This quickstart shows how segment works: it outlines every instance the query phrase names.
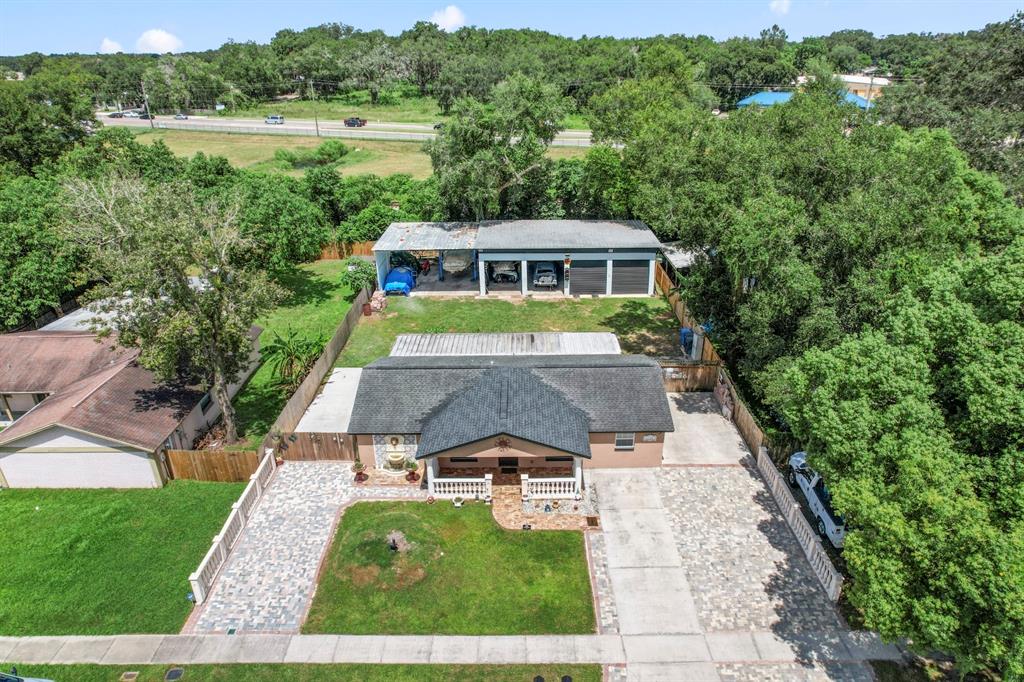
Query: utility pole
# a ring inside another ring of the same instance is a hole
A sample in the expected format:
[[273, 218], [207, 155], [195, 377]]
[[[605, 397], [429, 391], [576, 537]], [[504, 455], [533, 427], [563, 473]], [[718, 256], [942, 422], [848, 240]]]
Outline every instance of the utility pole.
[[145, 110], [152, 130], [156, 128], [154, 122], [152, 115], [150, 114], [150, 110], [148, 102], [148, 96], [145, 89], [144, 79], [140, 79], [140, 83], [144, 100], [144, 104]]

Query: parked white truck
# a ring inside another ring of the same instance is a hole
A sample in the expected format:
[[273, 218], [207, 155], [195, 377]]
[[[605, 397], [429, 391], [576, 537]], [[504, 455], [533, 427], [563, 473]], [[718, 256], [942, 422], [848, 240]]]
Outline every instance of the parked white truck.
[[835, 513], [831, 505], [831, 496], [821, 476], [807, 465], [807, 452], [795, 452], [790, 458], [788, 478], [790, 485], [801, 490], [816, 521], [816, 526], [819, 534], [837, 548], [843, 547], [846, 531], [844, 519]]

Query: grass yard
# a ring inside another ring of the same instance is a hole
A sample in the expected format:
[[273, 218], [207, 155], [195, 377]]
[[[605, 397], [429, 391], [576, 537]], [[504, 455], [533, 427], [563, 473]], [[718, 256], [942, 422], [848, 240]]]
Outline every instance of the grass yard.
[[339, 122], [349, 117], [356, 116], [372, 121], [379, 121], [403, 123], [435, 123], [445, 120], [435, 99], [431, 97], [408, 96], [399, 98], [397, 103], [370, 105], [367, 91], [361, 91], [338, 97], [309, 100], [289, 100], [263, 103], [243, 109], [220, 111], [219, 116], [237, 118], [262, 118], [273, 113], [292, 118], [313, 120], [316, 116], [322, 121]]
[[[304, 171], [276, 161], [273, 154], [279, 149], [300, 150], [313, 149], [328, 138], [175, 130], [156, 130], [132, 128], [140, 142], [148, 144], [160, 139], [177, 155], [189, 157], [200, 151], [206, 154], [226, 157], [235, 167], [300, 176]], [[390, 175], [396, 173], [406, 173], [418, 179], [428, 177], [432, 171], [429, 157], [423, 152], [422, 143], [412, 142], [345, 139], [342, 141], [352, 149], [338, 168], [341, 175], [360, 174]]]
[[4, 557], [0, 575], [0, 636], [135, 633], [178, 633], [190, 611], [188, 576], [198, 565], [244, 486], [239, 484], [174, 481], [162, 489], [85, 490], [0, 489], [0, 557]]
[[[252, 682], [530, 682], [539, 674], [546, 680], [556, 681], [569, 674], [575, 682], [601, 682], [602, 670], [600, 665], [458, 665], [292, 664], [235, 664], [231, 665], [186, 665], [186, 682], [230, 682], [241, 680]], [[125, 671], [139, 672], [138, 682], [160, 682], [169, 666], [28, 665], [17, 665], [19, 674], [56, 680], [60, 682], [117, 682]], [[0, 670], [8, 670], [9, 666], [0, 666]]]
[[558, 300], [527, 300], [523, 301], [479, 300], [469, 297], [438, 298], [416, 297], [392, 297], [383, 315], [362, 319], [338, 359], [336, 366], [360, 367], [389, 354], [396, 336], [401, 333], [434, 332], [610, 331], [617, 334], [624, 352], [657, 355], [670, 355], [677, 352], [678, 324], [665, 298], [589, 298]]
[[[470, 502], [460, 509], [445, 501], [432, 505], [414, 502], [361, 502], [347, 509], [339, 524], [303, 631], [309, 633], [483, 635], [592, 633], [596, 627], [582, 533], [570, 531], [511, 531], [500, 528], [493, 518], [489, 506]], [[407, 552], [392, 552], [385, 537], [393, 530], [401, 531], [412, 546]]]
[[[260, 338], [261, 348], [271, 342], [275, 331], [285, 337], [290, 328], [305, 337], [323, 336], [326, 343], [351, 306], [347, 298], [351, 293], [339, 282], [344, 262], [339, 260], [326, 260], [300, 265], [278, 280], [290, 291], [290, 297], [264, 318], [256, 323], [264, 328]], [[274, 385], [275, 374], [269, 364], [263, 364], [253, 375], [249, 381], [234, 398], [240, 434], [248, 447], [256, 447], [266, 434], [290, 396], [286, 394]]]

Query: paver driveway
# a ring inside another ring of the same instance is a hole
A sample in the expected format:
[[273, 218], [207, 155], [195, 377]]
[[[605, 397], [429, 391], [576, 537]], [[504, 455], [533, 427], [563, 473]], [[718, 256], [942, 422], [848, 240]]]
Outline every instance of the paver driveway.
[[342, 507], [359, 498], [425, 498], [426, 493], [412, 486], [372, 487], [354, 485], [349, 462], [289, 462], [278, 470], [269, 489], [261, 500], [221, 572], [209, 597], [188, 629], [198, 633], [223, 633], [233, 628], [238, 632], [296, 632], [300, 629], [315, 590], [318, 568], [332, 538], [336, 520]]

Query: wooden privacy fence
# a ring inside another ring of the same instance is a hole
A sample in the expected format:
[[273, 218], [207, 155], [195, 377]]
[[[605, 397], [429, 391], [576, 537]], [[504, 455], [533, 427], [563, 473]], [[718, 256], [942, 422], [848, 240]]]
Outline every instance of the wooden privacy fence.
[[666, 392], [710, 391], [714, 389], [718, 380], [720, 363], [707, 363], [703, 362], [697, 363], [672, 363], [661, 361], [663, 381]]
[[806, 557], [819, 580], [825, 592], [832, 601], [837, 601], [841, 593], [843, 581], [843, 576], [833, 565], [823, 547], [819, 538], [805, 518], [800, 507], [782, 476], [769, 457], [765, 446], [757, 449], [757, 466], [767, 484], [776, 503], [790, 528], [797, 539]]
[[183, 479], [224, 482], [239, 482], [249, 480], [250, 476], [255, 473], [260, 461], [256, 452], [249, 450], [167, 450], [166, 453], [170, 475], [175, 479]]
[[373, 256], [372, 246], [376, 243], [372, 241], [365, 241], [363, 242], [344, 242], [329, 244], [325, 245], [322, 249], [320, 259], [327, 260], [337, 260], [346, 258], [350, 256]]
[[278, 447], [279, 455], [282, 459], [290, 461], [353, 460], [355, 456], [354, 437], [346, 433], [296, 432], [283, 438]]
[[[698, 327], [699, 323], [690, 316], [686, 305], [677, 292], [673, 291], [674, 287], [668, 274], [660, 263], [656, 263], [655, 272], [655, 280], [657, 288], [665, 295], [680, 325], [692, 328]], [[722, 362], [721, 358], [705, 334], [703, 337], [702, 362], [711, 364]]]
[[213, 538], [211, 546], [195, 571], [189, 577], [192, 593], [196, 604], [202, 604], [208, 595], [231, 550], [236, 544], [258, 501], [269, 485], [276, 468], [274, 455], [267, 453], [249, 478], [249, 482], [237, 502], [232, 505], [232, 509], [220, 533]]
[[[278, 445], [285, 443], [298, 424], [306, 410], [318, 392], [321, 384], [333, 367], [335, 361], [359, 321], [362, 305], [369, 301], [370, 291], [364, 289], [357, 295], [343, 321], [337, 328], [321, 354], [299, 387], [287, 402], [262, 443], [262, 450], [276, 449]], [[281, 438], [279, 443], [274, 437], [278, 433]]]

